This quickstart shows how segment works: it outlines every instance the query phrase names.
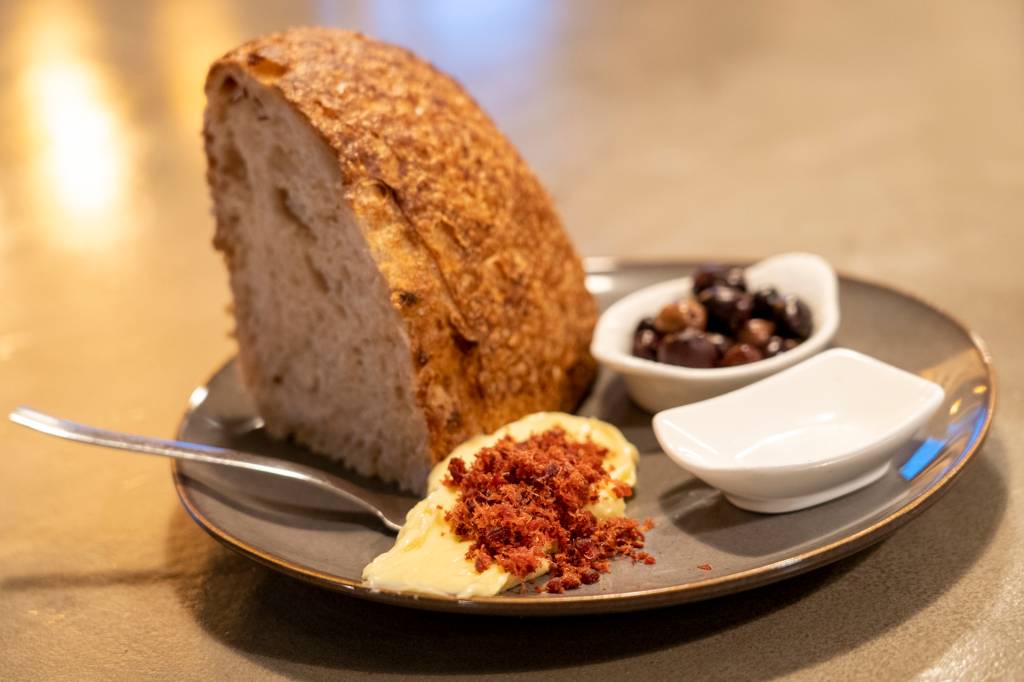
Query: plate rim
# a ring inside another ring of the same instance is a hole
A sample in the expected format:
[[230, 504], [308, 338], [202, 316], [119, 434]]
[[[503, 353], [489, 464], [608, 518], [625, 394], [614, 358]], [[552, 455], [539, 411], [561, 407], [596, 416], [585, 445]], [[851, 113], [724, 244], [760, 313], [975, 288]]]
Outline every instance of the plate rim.
[[[838, 278], [894, 292], [948, 319], [969, 339], [985, 370], [989, 386], [985, 420], [976, 440], [956, 465], [928, 490], [892, 513], [861, 530], [819, 547], [755, 568], [678, 585], [610, 594], [520, 597], [513, 599], [497, 596], [460, 599], [455, 597], [418, 595], [398, 591], [368, 588], [363, 583], [298, 564], [282, 556], [262, 550], [223, 530], [199, 511], [189, 496], [177, 461], [171, 461], [172, 477], [178, 499], [185, 511], [202, 530], [226, 547], [270, 568], [313, 584], [364, 599], [408, 607], [440, 611], [502, 615], [556, 616], [589, 613], [638, 610], [691, 602], [755, 588], [815, 569], [846, 557], [880, 541], [913, 519], [941, 497], [978, 452], [987, 439], [996, 411], [998, 390], [994, 365], [987, 345], [979, 335], [956, 316], [919, 296], [892, 285], [837, 270]], [[692, 266], [707, 262], [720, 262], [724, 259], [638, 259], [611, 257], [584, 258], [586, 274], [602, 274], [626, 268]], [[175, 433], [179, 438], [189, 414], [187, 409], [182, 415]], [[216, 372], [220, 371], [236, 357], [232, 356]], [[738, 264], [754, 261], [727, 259]]]

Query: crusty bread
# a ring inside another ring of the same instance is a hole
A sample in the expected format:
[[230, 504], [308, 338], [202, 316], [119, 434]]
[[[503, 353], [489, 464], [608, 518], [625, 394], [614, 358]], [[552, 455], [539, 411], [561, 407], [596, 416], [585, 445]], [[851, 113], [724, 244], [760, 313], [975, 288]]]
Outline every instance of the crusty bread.
[[292, 29], [247, 43], [215, 62], [208, 76], [204, 138], [217, 225], [214, 244], [224, 255], [229, 269], [241, 369], [272, 436], [294, 438], [314, 450], [413, 491], [423, 492], [429, 467], [463, 440], [538, 410], [573, 410], [593, 379], [594, 364], [588, 350], [596, 306], [585, 288], [583, 269], [542, 186], [512, 146], [457, 83], [407, 51], [344, 30]]

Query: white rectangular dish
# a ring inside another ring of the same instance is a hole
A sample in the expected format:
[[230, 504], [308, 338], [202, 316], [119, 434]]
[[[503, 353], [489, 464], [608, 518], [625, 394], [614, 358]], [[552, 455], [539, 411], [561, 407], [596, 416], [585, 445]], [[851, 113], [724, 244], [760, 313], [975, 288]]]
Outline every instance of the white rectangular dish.
[[850, 349], [832, 349], [764, 380], [722, 396], [658, 413], [654, 418], [654, 431], [663, 449], [676, 463], [711, 485], [720, 489], [733, 504], [748, 510], [767, 513], [787, 512], [819, 504], [863, 487], [881, 477], [889, 466], [891, 451], [909, 439], [933, 415], [945, 396], [939, 385]]

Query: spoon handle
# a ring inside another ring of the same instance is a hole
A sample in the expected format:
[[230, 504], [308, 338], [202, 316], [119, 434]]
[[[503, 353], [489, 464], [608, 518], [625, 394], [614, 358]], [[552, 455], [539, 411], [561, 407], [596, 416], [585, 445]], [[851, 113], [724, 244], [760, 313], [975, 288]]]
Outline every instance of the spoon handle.
[[390, 530], [397, 531], [401, 529], [401, 520], [389, 518], [382, 510], [365, 498], [365, 492], [344, 479], [311, 467], [275, 458], [213, 446], [182, 441], [168, 440], [102, 429], [55, 417], [21, 405], [8, 415], [12, 422], [49, 435], [81, 443], [168, 457], [195, 462], [233, 467], [289, 478], [307, 483], [340, 496], [377, 516]]

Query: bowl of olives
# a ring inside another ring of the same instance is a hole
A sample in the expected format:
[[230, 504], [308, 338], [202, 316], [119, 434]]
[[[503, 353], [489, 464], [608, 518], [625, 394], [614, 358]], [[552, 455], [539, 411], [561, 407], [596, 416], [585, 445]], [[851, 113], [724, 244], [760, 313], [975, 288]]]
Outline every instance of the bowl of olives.
[[649, 286], [620, 299], [600, 316], [590, 350], [601, 363], [623, 374], [632, 400], [648, 411], [656, 412], [728, 392], [793, 365], [824, 349], [834, 336], [839, 324], [838, 286], [835, 271], [822, 257], [805, 253], [791, 253], [772, 257], [745, 268], [716, 265], [701, 266], [690, 276]]

